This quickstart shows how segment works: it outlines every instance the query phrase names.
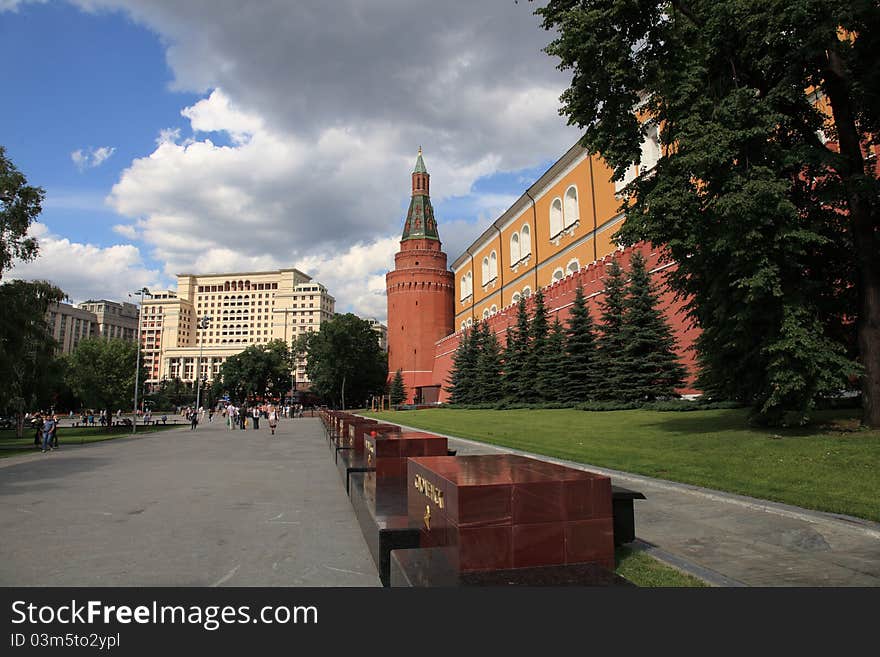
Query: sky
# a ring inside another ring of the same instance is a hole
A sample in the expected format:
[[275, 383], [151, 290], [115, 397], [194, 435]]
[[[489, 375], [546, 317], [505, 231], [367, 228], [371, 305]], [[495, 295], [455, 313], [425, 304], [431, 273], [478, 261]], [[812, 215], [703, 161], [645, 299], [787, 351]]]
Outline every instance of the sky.
[[5, 62], [0, 107], [0, 144], [31, 184], [47, 190], [42, 214], [31, 230], [40, 242], [40, 257], [17, 265], [4, 278], [51, 279], [75, 302], [97, 297], [126, 301], [133, 290], [174, 288], [177, 274], [267, 270], [294, 266], [326, 285], [336, 300], [336, 310], [386, 321], [384, 275], [393, 266], [411, 190], [410, 179], [418, 148], [422, 146], [441, 239], [450, 263], [580, 136], [559, 114], [559, 96], [571, 80], [542, 49], [552, 38], [533, 14], [535, 3], [510, 0], [262, 0], [257, 3], [225, 0], [0, 0], [0, 61]]

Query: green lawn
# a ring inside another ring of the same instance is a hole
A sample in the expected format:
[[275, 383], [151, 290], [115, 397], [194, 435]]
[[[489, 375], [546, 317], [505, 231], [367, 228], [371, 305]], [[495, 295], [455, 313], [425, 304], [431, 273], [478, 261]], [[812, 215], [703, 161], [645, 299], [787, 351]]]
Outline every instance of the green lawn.
[[570, 460], [782, 502], [813, 509], [848, 514], [880, 522], [880, 431], [859, 430], [853, 410], [819, 412], [815, 426], [789, 430], [749, 427], [744, 410], [718, 410], [683, 412], [631, 411], [589, 412], [573, 410], [462, 410], [442, 408], [400, 412], [366, 413], [366, 415], [424, 429]]
[[663, 563], [648, 554], [626, 547], [618, 547], [615, 554], [616, 566], [615, 572], [640, 587], [708, 587], [707, 583], [700, 579], [682, 572]]
[[[74, 429], [61, 426], [58, 433], [59, 447], [65, 445], [74, 445], [105, 441], [117, 438], [131, 436], [131, 430], [116, 430], [110, 431], [100, 428]], [[33, 429], [25, 428], [25, 438], [16, 438], [14, 430], [0, 430], [0, 458], [31, 452], [35, 451]], [[136, 435], [158, 432], [173, 429], [174, 425], [152, 425], [148, 427], [138, 426]]]

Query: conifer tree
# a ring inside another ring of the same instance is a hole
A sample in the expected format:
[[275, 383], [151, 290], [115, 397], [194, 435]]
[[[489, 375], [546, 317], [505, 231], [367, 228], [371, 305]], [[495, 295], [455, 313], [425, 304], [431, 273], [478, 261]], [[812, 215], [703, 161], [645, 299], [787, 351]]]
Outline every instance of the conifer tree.
[[574, 404], [593, 399], [596, 393], [597, 384], [601, 375], [598, 370], [596, 343], [593, 321], [586, 303], [582, 286], [578, 285], [568, 321], [565, 349], [567, 353], [566, 383], [563, 401]]
[[479, 323], [479, 350], [477, 355], [476, 396], [478, 403], [490, 403], [499, 401], [502, 395], [501, 378], [501, 362], [500, 347], [496, 336], [489, 326], [488, 320]]
[[526, 299], [522, 296], [517, 307], [517, 322], [515, 328], [509, 328], [507, 334], [507, 341], [504, 353], [504, 369], [503, 386], [505, 397], [510, 402], [524, 402], [529, 400], [531, 383], [528, 377], [529, 329], [529, 320], [526, 308]]
[[622, 333], [626, 287], [623, 271], [616, 259], [612, 259], [607, 268], [607, 275], [604, 279], [605, 288], [599, 302], [601, 312], [600, 335], [598, 339], [597, 359], [598, 369], [602, 374], [603, 380], [596, 390], [598, 399], [622, 399], [623, 364], [621, 360], [624, 349]]
[[447, 390], [451, 395], [450, 402], [454, 404], [466, 404], [473, 403], [475, 387], [476, 363], [476, 355], [474, 335], [473, 329], [466, 328], [462, 332], [458, 347], [453, 356], [453, 364], [450, 372]]
[[406, 399], [407, 395], [401, 368], [398, 369], [395, 374], [389, 391], [390, 397], [390, 401], [392, 405], [402, 404]]
[[675, 351], [675, 343], [672, 331], [658, 307], [658, 297], [646, 268], [644, 257], [637, 250], [631, 259], [630, 280], [624, 304], [624, 313], [621, 333], [623, 348], [619, 362], [622, 366], [619, 375], [619, 390], [624, 399], [634, 401], [653, 400], [659, 397], [676, 396], [675, 389], [684, 385], [685, 370]]
[[534, 308], [531, 320], [529, 324], [529, 339], [527, 365], [527, 379], [532, 387], [531, 391], [530, 400], [538, 402], [547, 400], [547, 396], [551, 393], [542, 386], [541, 382], [547, 381], [548, 377], [552, 376], [547, 346], [549, 323], [542, 290], [538, 289], [534, 295]]
[[565, 346], [565, 328], [556, 316], [545, 341], [545, 348], [544, 366], [537, 379], [536, 386], [540, 391], [544, 401], [551, 402], [564, 402], [567, 384], [567, 356]]

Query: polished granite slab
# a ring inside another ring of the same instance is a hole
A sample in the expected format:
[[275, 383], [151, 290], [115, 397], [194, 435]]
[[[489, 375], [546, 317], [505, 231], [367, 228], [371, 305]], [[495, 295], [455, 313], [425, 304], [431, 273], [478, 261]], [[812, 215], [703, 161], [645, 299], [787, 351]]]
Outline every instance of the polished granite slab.
[[484, 571], [459, 571], [449, 557], [449, 549], [440, 547], [414, 549], [395, 549], [391, 552], [389, 577], [390, 587], [445, 587], [480, 586], [634, 586], [631, 582], [605, 567], [595, 563], [582, 563]]
[[511, 454], [413, 457], [407, 461], [408, 513], [411, 523], [421, 525], [421, 547], [447, 547], [449, 559], [455, 569], [461, 571], [500, 570], [592, 562], [612, 570], [614, 565], [613, 516], [610, 479], [606, 476]]
[[379, 435], [367, 435], [364, 439], [364, 447], [367, 463], [375, 467], [378, 479], [404, 479], [407, 475], [407, 459], [411, 457], [424, 456], [446, 456], [448, 451], [447, 438], [426, 432], [406, 431]]
[[379, 572], [380, 579], [385, 587], [390, 585], [391, 550], [419, 547], [419, 528], [411, 525], [406, 514], [406, 480], [395, 482], [386, 481], [377, 488], [375, 484], [375, 472], [351, 473], [350, 478], [350, 499], [368, 547]]
[[368, 466], [363, 454], [357, 454], [352, 450], [341, 450], [336, 453], [338, 458], [336, 464], [341, 477], [346, 489], [346, 493], [350, 495], [351, 481], [351, 476], [356, 473], [363, 473], [370, 472], [374, 470], [373, 466]]

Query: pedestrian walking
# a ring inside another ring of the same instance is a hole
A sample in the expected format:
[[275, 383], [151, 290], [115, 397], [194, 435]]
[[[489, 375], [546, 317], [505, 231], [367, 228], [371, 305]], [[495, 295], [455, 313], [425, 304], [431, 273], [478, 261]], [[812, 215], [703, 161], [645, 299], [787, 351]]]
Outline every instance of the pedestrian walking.
[[275, 430], [277, 425], [278, 419], [278, 414], [276, 409], [273, 404], [268, 410], [268, 420], [269, 426], [271, 430], [271, 435], [275, 436]]
[[259, 429], [259, 425], [260, 411], [259, 407], [255, 406], [252, 410], [253, 427], [254, 431]]
[[35, 430], [34, 443], [36, 447], [40, 447], [42, 442], [42, 433], [44, 421], [40, 413], [37, 413], [31, 421], [32, 425]]
[[42, 431], [43, 434], [42, 439], [42, 452], [44, 453], [52, 449], [51, 444], [53, 430], [55, 427], [55, 421], [53, 417], [47, 416], [46, 420], [43, 422]]
[[58, 448], [58, 420], [57, 416], [53, 412], [52, 416], [52, 423], [50, 439], [54, 450]]
[[191, 430], [195, 430], [199, 420], [197, 411], [193, 410], [190, 415], [191, 426]]

